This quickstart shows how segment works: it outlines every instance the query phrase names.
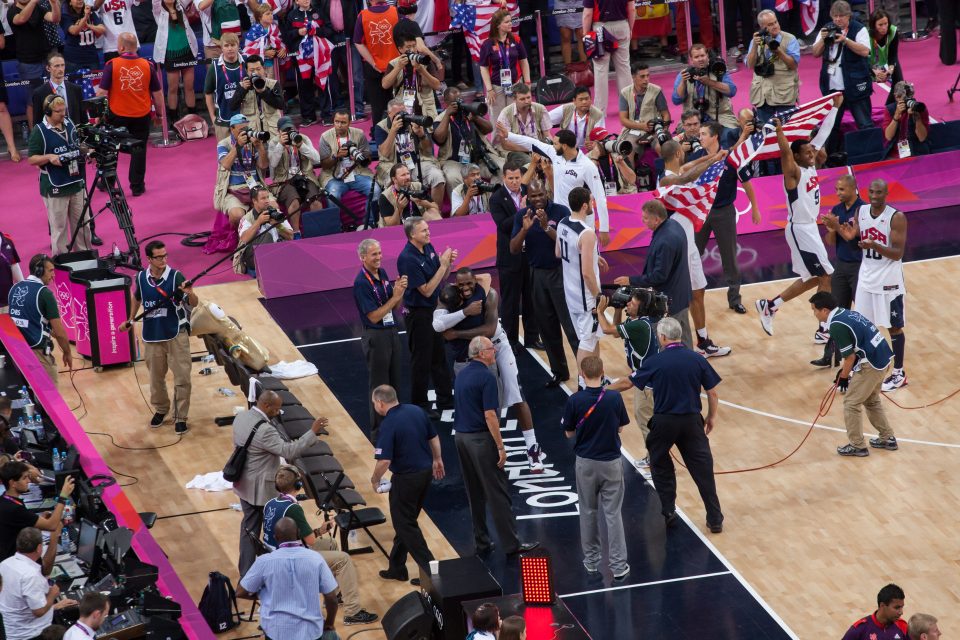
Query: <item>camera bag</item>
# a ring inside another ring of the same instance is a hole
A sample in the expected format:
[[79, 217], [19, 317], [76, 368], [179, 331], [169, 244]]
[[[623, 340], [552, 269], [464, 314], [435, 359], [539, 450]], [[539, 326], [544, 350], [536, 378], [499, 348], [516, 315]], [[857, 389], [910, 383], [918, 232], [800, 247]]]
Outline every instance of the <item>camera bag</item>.
[[173, 125], [179, 137], [184, 141], [205, 139], [209, 133], [209, 127], [206, 121], [200, 116], [196, 114], [189, 114], [174, 123]]

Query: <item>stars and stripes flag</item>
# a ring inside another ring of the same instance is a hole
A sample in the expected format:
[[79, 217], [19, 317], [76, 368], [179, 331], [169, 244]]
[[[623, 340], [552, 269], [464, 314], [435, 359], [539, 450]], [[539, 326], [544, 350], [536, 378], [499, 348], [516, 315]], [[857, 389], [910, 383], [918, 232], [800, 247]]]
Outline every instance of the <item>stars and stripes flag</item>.
[[296, 28], [306, 27], [307, 33], [301, 40], [297, 53], [299, 70], [302, 78], [308, 79], [312, 69], [314, 73], [314, 83], [322, 89], [326, 88], [327, 81], [332, 72], [332, 55], [333, 45], [329, 40], [317, 36], [318, 23], [312, 20], [307, 24], [301, 25], [295, 21], [292, 25]]
[[[473, 29], [463, 26], [465, 39], [472, 58], [475, 62], [479, 62], [479, 55], [481, 46], [489, 37], [491, 17], [503, 7], [500, 2], [488, 0], [482, 0], [464, 3], [474, 6], [475, 11]], [[507, 0], [505, 4], [514, 21], [519, 17], [518, 0]], [[461, 4], [453, 6], [453, 13], [455, 17]]]
[[[819, 0], [796, 0], [796, 3], [799, 4], [802, 28], [805, 35], [809, 35], [815, 30], [819, 17]], [[775, 11], [782, 12], [786, 12], [791, 10], [795, 4], [795, 0], [776, 0]]]
[[244, 56], [255, 55], [263, 57], [265, 51], [272, 48], [279, 51], [283, 48], [283, 44], [280, 32], [276, 25], [271, 25], [267, 28], [258, 23], [251, 26], [245, 35], [244, 46], [242, 52]]
[[[821, 148], [832, 130], [837, 111], [833, 102], [836, 92], [796, 107], [790, 108], [776, 114], [783, 124], [783, 132], [789, 142], [809, 139], [813, 129], [820, 128], [815, 139], [811, 141], [816, 148]], [[780, 153], [775, 126], [767, 122], [760, 130], [755, 132], [746, 140], [731, 150], [726, 161], [738, 170], [755, 161], [780, 158]]]
[[725, 164], [723, 160], [711, 164], [697, 180], [689, 184], [673, 185], [658, 188], [653, 197], [659, 201], [668, 209], [676, 212], [692, 221], [695, 230], [699, 230], [712, 207], [716, 196], [719, 181], [725, 169]]

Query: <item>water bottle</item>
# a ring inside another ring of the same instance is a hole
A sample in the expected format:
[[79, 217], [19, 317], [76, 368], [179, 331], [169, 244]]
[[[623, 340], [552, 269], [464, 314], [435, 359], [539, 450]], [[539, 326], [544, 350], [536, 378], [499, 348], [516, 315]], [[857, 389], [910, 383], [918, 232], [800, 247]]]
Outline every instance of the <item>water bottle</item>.
[[217, 367], [206, 367], [199, 370], [199, 374], [202, 375], [209, 375], [217, 371]]
[[32, 427], [37, 437], [37, 441], [41, 443], [45, 441], [45, 431], [43, 421], [41, 417], [37, 415]]
[[222, 396], [228, 397], [232, 397], [236, 396], [236, 392], [228, 388], [222, 387], [217, 389], [217, 392]]
[[68, 498], [63, 511], [62, 519], [64, 526], [72, 524], [74, 517], [74, 507], [72, 501]]
[[215, 357], [213, 354], [209, 354], [204, 356], [199, 360], [203, 363], [208, 363], [213, 362], [215, 361]]
[[52, 458], [54, 471], [63, 471], [63, 460], [60, 456], [60, 451], [56, 448], [54, 448]]

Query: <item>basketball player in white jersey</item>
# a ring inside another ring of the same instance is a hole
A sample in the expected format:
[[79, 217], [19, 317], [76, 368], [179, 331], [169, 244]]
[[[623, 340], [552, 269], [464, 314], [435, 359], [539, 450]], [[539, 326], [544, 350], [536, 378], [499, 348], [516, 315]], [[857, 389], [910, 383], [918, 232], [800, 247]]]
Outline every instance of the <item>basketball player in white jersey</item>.
[[[702, 260], [695, 241], [695, 225], [693, 220], [680, 212], [671, 211], [668, 207], [671, 217], [681, 225], [687, 237], [688, 261], [691, 281], [692, 295], [689, 309], [697, 335], [697, 351], [706, 357], [719, 357], [728, 355], [731, 351], [731, 347], [719, 347], [709, 338], [706, 326], [705, 293], [707, 282], [703, 269]], [[728, 151], [720, 149], [716, 153], [682, 164], [685, 155], [680, 144], [674, 140], [669, 140], [660, 146], [660, 155], [664, 162], [664, 176], [659, 180], [658, 187], [687, 184], [692, 183], [704, 173], [708, 167], [726, 157]]]
[[[560, 221], [557, 226], [556, 256], [561, 259], [565, 298], [573, 325], [576, 331], [579, 343], [576, 355], [578, 371], [584, 358], [599, 354], [599, 340], [602, 334], [596, 315], [596, 305], [600, 292], [600, 276], [601, 260], [606, 271], [606, 263], [599, 255], [598, 239], [594, 230], [587, 222], [587, 217], [592, 208], [593, 199], [589, 190], [583, 187], [575, 187], [569, 192], [568, 201], [571, 214]], [[581, 373], [580, 386], [584, 385]]]
[[882, 384], [882, 391], [890, 392], [908, 384], [904, 368], [905, 340], [905, 286], [902, 264], [907, 234], [907, 221], [904, 214], [886, 204], [888, 186], [884, 180], [878, 179], [871, 182], [868, 193], [870, 204], [861, 206], [855, 221], [842, 226], [831, 222], [841, 236], [848, 241], [859, 237], [863, 258], [858, 278], [856, 303], [857, 311], [876, 325], [888, 328], [894, 355], [893, 370]]
[[[789, 143], [783, 132], [781, 120], [775, 118], [771, 121], [776, 127], [782, 165], [784, 190], [787, 198], [788, 220], [785, 230], [786, 239], [791, 252], [792, 270], [800, 277], [774, 298], [757, 300], [756, 305], [763, 330], [772, 337], [774, 315], [783, 303], [815, 287], [820, 291], [830, 291], [833, 268], [819, 232], [817, 221], [820, 215], [820, 190], [816, 168], [817, 155], [824, 152], [816, 148], [808, 141], [799, 140]], [[823, 322], [814, 333], [814, 343], [825, 344], [829, 341], [829, 331]]]

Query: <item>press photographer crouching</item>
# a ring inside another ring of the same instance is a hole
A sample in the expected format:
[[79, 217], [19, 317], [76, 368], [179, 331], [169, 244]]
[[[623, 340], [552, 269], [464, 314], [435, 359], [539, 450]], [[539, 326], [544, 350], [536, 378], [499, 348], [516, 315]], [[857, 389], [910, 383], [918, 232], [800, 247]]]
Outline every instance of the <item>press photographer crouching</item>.
[[888, 146], [886, 155], [904, 158], [916, 155], [925, 155], [932, 152], [929, 136], [929, 114], [924, 103], [917, 100], [914, 96], [914, 88], [912, 83], [901, 81], [895, 85], [893, 92], [895, 103], [887, 104], [884, 116], [883, 129], [885, 141]]
[[262, 58], [258, 55], [250, 55], [244, 61], [246, 75], [240, 80], [238, 88], [230, 101], [231, 110], [241, 113], [247, 117], [253, 130], [268, 131], [274, 138], [279, 135], [279, 121], [284, 104], [284, 100], [281, 87], [276, 80], [267, 77]]
[[472, 215], [490, 210], [489, 202], [491, 193], [496, 190], [497, 186], [481, 180], [481, 170], [478, 165], [468, 163], [461, 166], [462, 183], [451, 192], [451, 216], [457, 216]]
[[379, 199], [380, 219], [380, 227], [400, 225], [406, 219], [412, 216], [419, 216], [428, 221], [441, 220], [441, 215], [437, 204], [430, 200], [430, 193], [426, 191], [421, 183], [412, 181], [410, 170], [404, 164], [394, 164], [390, 170], [390, 177], [391, 185], [383, 191]]
[[253, 187], [265, 185], [264, 174], [269, 167], [269, 157], [264, 141], [270, 135], [266, 132], [256, 132], [250, 128], [248, 119], [243, 114], [234, 114], [230, 120], [230, 135], [219, 141], [217, 149], [218, 159], [218, 168], [214, 196], [214, 206], [229, 217], [231, 225], [238, 225], [252, 203], [251, 194]]
[[446, 187], [444, 175], [437, 162], [432, 141], [425, 131], [433, 128], [433, 119], [428, 116], [416, 116], [408, 114], [404, 109], [404, 102], [399, 99], [393, 99], [388, 103], [387, 117], [374, 127], [374, 138], [378, 145], [379, 160], [376, 172], [376, 181], [385, 190], [391, 185], [390, 178], [392, 167], [398, 163], [407, 167], [415, 180], [421, 183], [429, 190], [432, 201], [436, 203], [443, 202]]
[[[348, 109], [339, 109], [334, 112], [334, 126], [321, 135], [318, 143], [321, 169], [320, 184], [332, 197], [339, 199], [347, 191], [357, 192], [368, 198], [373, 188], [373, 172], [369, 167], [372, 156], [368, 139], [362, 130], [351, 126], [351, 117]], [[362, 220], [365, 212], [354, 212], [355, 219]]]
[[589, 135], [590, 141], [594, 143], [594, 147], [589, 156], [597, 166], [607, 196], [622, 194], [632, 194], [637, 192], [637, 174], [627, 161], [633, 150], [633, 144], [628, 140], [618, 140], [617, 134], [611, 134], [604, 128], [599, 127], [592, 130]]
[[299, 233], [301, 212], [303, 208], [309, 209], [309, 203], [319, 196], [320, 186], [314, 170], [315, 166], [321, 164], [320, 155], [308, 138], [297, 131], [294, 127], [292, 119], [287, 115], [278, 119], [279, 138], [276, 142], [271, 140], [268, 146], [268, 152], [273, 179], [279, 203], [287, 213], [289, 224], [295, 233]]
[[445, 108], [432, 134], [433, 141], [437, 144], [439, 149], [437, 155], [451, 198], [454, 190], [462, 184], [461, 168], [464, 164], [475, 163], [480, 167], [481, 178], [490, 182], [498, 182], [505, 159], [490, 143], [487, 136], [493, 131], [493, 124], [485, 117], [489, 108], [484, 103], [462, 103], [460, 90], [456, 87], [448, 87], [444, 92], [443, 97]]
[[246, 247], [234, 257], [234, 271], [239, 274], [243, 272], [252, 277], [256, 277], [254, 258], [255, 247], [264, 244], [293, 240], [294, 232], [285, 215], [274, 206], [269, 190], [265, 187], [253, 187], [251, 191], [252, 206], [243, 216], [238, 226], [239, 243]]

